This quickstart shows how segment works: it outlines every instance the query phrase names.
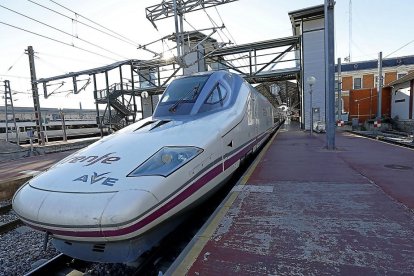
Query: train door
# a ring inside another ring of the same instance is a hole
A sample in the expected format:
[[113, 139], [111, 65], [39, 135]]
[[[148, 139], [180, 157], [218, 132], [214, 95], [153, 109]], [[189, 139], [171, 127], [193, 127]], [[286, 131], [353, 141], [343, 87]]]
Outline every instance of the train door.
[[232, 173], [239, 167], [240, 163], [240, 159], [245, 158], [238, 156], [238, 151], [240, 151], [240, 145], [242, 145], [242, 136], [243, 134], [241, 130], [241, 124], [240, 124], [234, 128], [228, 133], [221, 137], [221, 141], [223, 164], [223, 170], [225, 173], [225, 177], [229, 176]]

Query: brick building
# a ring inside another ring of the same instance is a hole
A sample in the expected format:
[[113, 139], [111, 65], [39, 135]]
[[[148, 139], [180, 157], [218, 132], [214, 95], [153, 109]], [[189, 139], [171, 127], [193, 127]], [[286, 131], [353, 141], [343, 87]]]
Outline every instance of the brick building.
[[[378, 71], [378, 60], [371, 60], [365, 61], [347, 63], [341, 65], [342, 99], [342, 112], [350, 114], [348, 120], [355, 118], [359, 118], [360, 123], [375, 117], [377, 112], [377, 93]], [[392, 88], [388, 85], [399, 79], [404, 77], [408, 74], [414, 72], [414, 56], [406, 56], [394, 58], [383, 59], [382, 67], [383, 75], [382, 112], [383, 117], [392, 117], [391, 106], [391, 94]]]

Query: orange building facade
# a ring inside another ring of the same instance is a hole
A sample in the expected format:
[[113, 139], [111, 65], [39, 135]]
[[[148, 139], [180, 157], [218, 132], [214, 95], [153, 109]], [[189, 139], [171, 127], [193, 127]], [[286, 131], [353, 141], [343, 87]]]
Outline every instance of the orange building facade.
[[[375, 60], [341, 64], [341, 83], [342, 113], [348, 113], [348, 120], [350, 121], [354, 118], [358, 118], [360, 123], [362, 123], [369, 119], [375, 118], [377, 114], [377, 104], [378, 98], [377, 94], [378, 72], [378, 62]], [[383, 84], [382, 95], [382, 117], [391, 117], [391, 93], [392, 89], [389, 84], [405, 76], [409, 73], [414, 72], [414, 56], [409, 56], [405, 57], [401, 57], [388, 59], [384, 59], [382, 64], [383, 68], [382, 73]]]

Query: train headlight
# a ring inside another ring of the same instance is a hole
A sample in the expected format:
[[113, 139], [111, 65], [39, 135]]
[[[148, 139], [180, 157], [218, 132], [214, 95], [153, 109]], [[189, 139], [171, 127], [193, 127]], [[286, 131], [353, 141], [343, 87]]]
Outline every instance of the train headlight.
[[173, 147], [169, 146], [167, 147], [163, 147], [128, 175], [134, 177], [141, 176], [158, 175], [166, 177], [181, 167], [201, 153], [203, 151], [201, 148], [193, 147]]

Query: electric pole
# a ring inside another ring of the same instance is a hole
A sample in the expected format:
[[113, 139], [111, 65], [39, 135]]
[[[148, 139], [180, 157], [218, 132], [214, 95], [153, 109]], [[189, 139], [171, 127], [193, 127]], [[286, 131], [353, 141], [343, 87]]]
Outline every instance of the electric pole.
[[378, 59], [378, 73], [377, 88], [378, 100], [377, 115], [377, 119], [380, 119], [382, 115], [382, 87], [383, 83], [382, 72], [382, 52], [379, 52]]
[[9, 131], [10, 133], [9, 126], [10, 116], [8, 115], [11, 115], [11, 122], [13, 123], [15, 132], [16, 139], [16, 143], [19, 144], [19, 138], [18, 134], [19, 130], [17, 127], [16, 122], [14, 109], [12, 95], [9, 79], [4, 81], [5, 87], [5, 92], [4, 96], [5, 100], [5, 113], [6, 133], [6, 141], [9, 141]]
[[45, 144], [44, 143], [44, 138], [42, 130], [42, 124], [40, 106], [38, 90], [36, 73], [34, 59], [34, 54], [33, 47], [28, 45], [28, 49], [26, 51], [29, 57], [30, 75], [31, 76], [32, 92], [34, 107], [35, 114], [36, 128], [38, 141], [39, 145]]

